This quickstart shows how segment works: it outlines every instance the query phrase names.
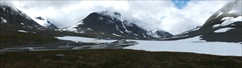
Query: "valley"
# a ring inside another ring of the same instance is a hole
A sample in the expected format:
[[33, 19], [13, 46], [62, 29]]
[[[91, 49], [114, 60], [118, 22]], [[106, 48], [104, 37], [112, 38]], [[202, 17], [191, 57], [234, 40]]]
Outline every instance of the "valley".
[[[67, 8], [59, 4], [58, 7], [54, 7], [52, 3], [45, 3], [51, 5], [43, 6], [45, 5], [31, 6], [26, 4], [20, 4], [16, 1], [0, 1], [0, 68], [45, 68], [115, 68], [120, 67], [127, 68], [181, 68], [179, 67], [190, 68], [241, 68], [242, 60], [242, 17], [241, 4], [240, 0], [234, 0], [226, 4], [214, 13], [214, 8], [211, 8], [209, 12], [208, 9], [202, 8], [202, 12], [196, 13], [193, 8], [191, 15], [197, 15], [190, 18], [186, 13], [187, 8], [192, 8], [190, 7], [178, 8], [167, 10], [162, 8], [160, 15], [152, 14], [157, 12], [150, 12], [155, 10], [149, 10], [141, 11], [141, 9], [131, 9], [138, 12], [131, 12], [119, 10], [114, 8], [104, 9], [100, 7], [94, 11], [94, 7], [89, 6], [84, 8], [80, 5], [68, 6], [69, 10], [62, 11]], [[32, 7], [41, 7], [46, 9], [43, 10], [36, 9], [41, 13], [36, 13]], [[174, 35], [171, 31], [184, 30], [188, 30]], [[203, 12], [211, 13], [210, 17], [202, 16]], [[135, 2], [127, 3], [134, 6], [139, 4]], [[169, 1], [161, 1], [167, 4], [169, 4]], [[204, 21], [201, 19], [204, 17], [208, 18]], [[203, 4], [201, 0], [200, 2], [195, 4]], [[76, 9], [80, 7], [84, 10]], [[74, 10], [76, 14], [71, 14]], [[189, 28], [196, 26], [198, 26], [192, 29]], [[188, 3], [190, 4], [194, 3], [193, 1]], [[148, 8], [145, 9], [151, 9], [156, 7]], [[80, 1], [72, 1], [78, 3]], [[138, 6], [137, 8], [146, 6]], [[162, 13], [162, 11], [166, 11], [166, 13]], [[144, 12], [149, 11], [149, 14]], [[175, 6], [171, 4], [170, 7]], [[199, 22], [203, 24], [198, 25]], [[47, 6], [53, 6], [47, 8]], [[178, 27], [174, 27], [175, 24]], [[187, 27], [181, 27], [183, 26], [189, 26]], [[43, 4], [42, 1], [39, 2]]]

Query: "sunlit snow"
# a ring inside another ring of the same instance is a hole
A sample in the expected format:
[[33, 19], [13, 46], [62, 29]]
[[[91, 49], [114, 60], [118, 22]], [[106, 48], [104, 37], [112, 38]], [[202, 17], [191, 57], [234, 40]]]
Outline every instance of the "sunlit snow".
[[19, 31], [17, 32], [28, 33], [27, 31], [23, 30], [17, 30]]
[[235, 17], [225, 17], [220, 20], [224, 20], [225, 21], [220, 24], [217, 24], [213, 25], [213, 29], [214, 28], [221, 26], [226, 26], [231, 24], [235, 22], [242, 21], [242, 16], [238, 16], [238, 17], [233, 18]]
[[233, 28], [222, 28], [220, 29], [219, 29], [213, 32], [219, 33], [217, 32], [224, 32], [228, 31], [232, 29], [235, 29]]
[[216, 18], [223, 14], [223, 12], [219, 11], [219, 14], [214, 18]]
[[242, 16], [239, 16], [235, 18], [232, 17], [231, 19], [231, 17], [227, 18], [226, 17], [221, 20], [226, 20], [220, 25], [225, 26], [238, 21], [242, 21]]
[[3, 23], [7, 23], [7, 20], [2, 17], [1, 18]]

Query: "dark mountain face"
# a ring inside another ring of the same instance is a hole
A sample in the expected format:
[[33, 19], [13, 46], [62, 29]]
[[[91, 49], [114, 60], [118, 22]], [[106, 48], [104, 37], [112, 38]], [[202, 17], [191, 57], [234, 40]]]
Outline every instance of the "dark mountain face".
[[21, 25], [25, 28], [32, 29], [42, 29], [40, 30], [47, 29], [57, 29], [57, 27], [52, 24], [48, 25], [50, 26], [44, 27], [37, 23], [25, 14], [18, 10], [8, 6], [4, 5], [0, 5], [0, 23], [5, 23], [10, 24]]
[[242, 2], [239, 0], [235, 0], [237, 1], [231, 2], [229, 3], [215, 13], [209, 18], [208, 19], [203, 25], [196, 28], [180, 34], [174, 36], [168, 39], [170, 40], [183, 39], [198, 36], [200, 36], [201, 40], [212, 41], [229, 42], [242, 42], [242, 17], [241, 4]]
[[0, 45], [1, 43], [0, 48], [5, 47], [12, 47], [25, 46], [34, 45], [32, 46], [39, 45], [40, 45], [52, 43], [59, 41], [59, 40], [54, 37], [55, 34], [53, 30], [46, 30], [46, 27], [44, 27], [40, 25], [30, 18], [25, 14], [18, 10], [8, 6], [2, 5], [0, 5]]
[[[205, 24], [211, 23], [215, 23], [216, 24], [206, 25], [202, 26], [200, 29], [201, 31], [205, 31], [206, 29], [206, 34], [201, 35], [200, 37], [202, 40], [211, 41], [218, 41], [233, 42], [242, 42], [242, 22], [241, 20], [233, 21], [231, 21], [231, 19], [235, 19], [235, 18], [239, 19], [239, 18], [242, 19], [241, 16], [237, 16], [233, 17], [230, 19], [220, 21], [216, 20], [215, 20], [212, 22], [206, 22]], [[229, 16], [223, 16], [223, 18], [227, 17]]]
[[31, 29], [36, 28], [43, 29], [43, 27], [31, 19], [23, 13], [22, 12], [7, 6], [1, 5], [0, 6], [0, 15], [1, 21], [0, 19], [1, 23], [14, 24], [23, 25], [23, 27]]
[[96, 12], [89, 14], [86, 18], [81, 21], [83, 21], [81, 25], [80, 23], [76, 28], [79, 32], [83, 32], [83, 33], [96, 36], [100, 38], [119, 38], [138, 39], [156, 39], [164, 37], [168, 37], [173, 36], [169, 33], [161, 30], [157, 31], [148, 31], [137, 25], [132, 23], [127, 20], [123, 20], [122, 22], [119, 18], [121, 15], [121, 14], [117, 12], [113, 12], [113, 14], [112, 15], [108, 14], [107, 15], [108, 11], [103, 11], [105, 12]]
[[[213, 31], [210, 32], [201, 36], [200, 38], [203, 40], [210, 41], [218, 41], [233, 42], [242, 42], [242, 21], [239, 21], [235, 22], [227, 26], [220, 27], [214, 28], [213, 27]], [[227, 28], [231, 28], [226, 31], [220, 32], [216, 32], [217, 30], [221, 30]]]
[[233, 2], [231, 2], [229, 3], [212, 15], [205, 23], [200, 29], [201, 30], [207, 30], [206, 33], [207, 34], [203, 34], [200, 38], [203, 40], [210, 41], [217, 41], [234, 42], [242, 42], [242, 16], [241, 7], [242, 1], [237, 0]]

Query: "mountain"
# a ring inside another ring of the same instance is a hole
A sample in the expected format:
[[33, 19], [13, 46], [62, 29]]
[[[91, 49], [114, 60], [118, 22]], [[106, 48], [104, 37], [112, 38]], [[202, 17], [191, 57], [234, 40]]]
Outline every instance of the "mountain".
[[34, 21], [29, 18], [31, 17], [29, 17], [25, 14], [18, 10], [8, 6], [4, 5], [0, 5], [0, 15], [1, 21], [0, 19], [1, 23], [13, 24], [20, 25], [21, 25], [25, 28], [33, 29], [34, 28], [43, 29], [43, 27]]
[[242, 42], [242, 17], [241, 4], [242, 2], [239, 0], [235, 0], [237, 1], [231, 2], [227, 4], [219, 10], [216, 12], [209, 18], [207, 20], [202, 26], [198, 26], [197, 28], [190, 30], [174, 36], [168, 39], [168, 40], [172, 40], [188, 38], [197, 36], [201, 36], [200, 37], [201, 40], [212, 41], [230, 42]]
[[27, 46], [36, 46], [45, 44], [54, 43], [59, 41], [61, 41], [54, 37], [55, 36], [59, 36], [63, 34], [57, 31], [55, 31], [53, 30], [57, 28], [53, 25], [47, 26], [49, 27], [43, 26], [41, 25], [32, 19], [24, 13], [19, 10], [18, 9], [7, 5], [2, 5], [1, 3], [0, 8], [0, 45], [1, 43], [0, 48], [9, 47]]
[[104, 38], [119, 39], [153, 39], [157, 39], [165, 37], [170, 37], [173, 35], [165, 31], [160, 30], [156, 31], [150, 31], [146, 30], [130, 21], [125, 19], [121, 19], [121, 14], [117, 12], [103, 11], [101, 12], [94, 12], [90, 14], [85, 18], [81, 21], [76, 24], [74, 24], [76, 25], [68, 28], [69, 29], [75, 29], [73, 30], [79, 33], [82, 33], [93, 36], [100, 38]]
[[[49, 25], [47, 26], [43, 26], [38, 23], [34, 20], [29, 17], [29, 16], [17, 9], [6, 5], [0, 5], [0, 23], [5, 23], [10, 24], [21, 25], [25, 28], [32, 29], [37, 29], [41, 30], [48, 29], [58, 29], [57, 27], [49, 22]], [[38, 19], [37, 17], [36, 19]]]

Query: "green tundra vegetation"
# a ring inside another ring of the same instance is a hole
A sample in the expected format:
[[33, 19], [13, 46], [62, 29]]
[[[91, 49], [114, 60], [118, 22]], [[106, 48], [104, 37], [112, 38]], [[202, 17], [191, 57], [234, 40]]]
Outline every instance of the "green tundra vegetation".
[[203, 54], [188, 53], [176, 52], [151, 52], [135, 50], [121, 49], [103, 49], [99, 50], [68, 50], [50, 51], [46, 51], [24, 52], [9, 52], [1, 53], [0, 58], [0, 68], [241, 68], [242, 62], [242, 57], [224, 56], [207, 55]]
[[[22, 25], [18, 24], [12, 24], [4, 23], [0, 23], [0, 48], [12, 47], [27, 46], [39, 46], [47, 44], [55, 43], [61, 41], [54, 37], [59, 36], [65, 36], [63, 35], [72, 36], [76, 36], [89, 37], [84, 35], [72, 32], [62, 31], [56, 31], [47, 29], [43, 30], [39, 30], [36, 28], [31, 29], [27, 28], [24, 28]], [[22, 30], [27, 32], [19, 32], [19, 30]]]
[[[53, 43], [58, 41], [59, 40], [50, 35], [45, 34], [37, 33], [36, 29], [28, 29], [24, 28], [20, 25], [16, 24], [10, 24], [0, 23], [0, 30], [1, 28], [0, 33], [0, 48], [11, 47], [19, 46], [32, 45], [37, 45], [44, 44]], [[23, 30], [27, 31], [27, 33], [23, 32], [18, 32], [18, 30]], [[41, 32], [40, 30], [39, 32]]]

